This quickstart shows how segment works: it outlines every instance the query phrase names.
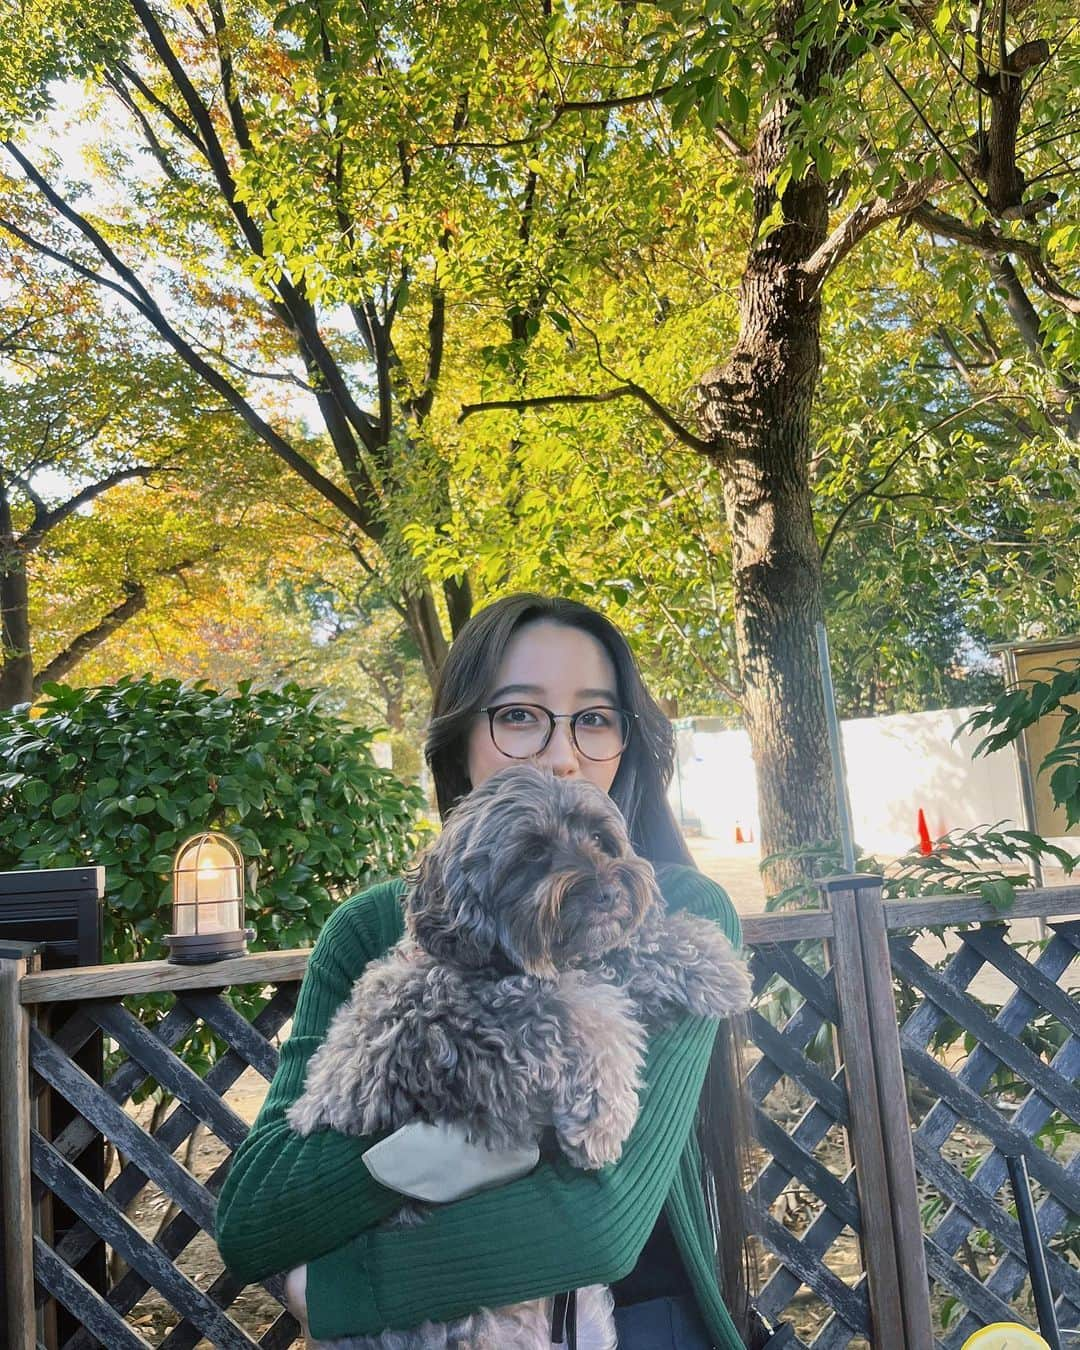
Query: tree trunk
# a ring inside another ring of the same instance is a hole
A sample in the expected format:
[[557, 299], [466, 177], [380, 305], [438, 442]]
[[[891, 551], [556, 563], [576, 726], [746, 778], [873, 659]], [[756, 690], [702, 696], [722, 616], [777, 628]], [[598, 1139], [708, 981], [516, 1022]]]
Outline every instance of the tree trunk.
[[399, 685], [394, 691], [386, 696], [385, 717], [387, 728], [392, 732], [404, 734], [404, 703], [401, 689]]
[[[811, 456], [810, 417], [820, 366], [821, 305], [816, 288], [806, 297], [800, 268], [825, 238], [828, 223], [826, 189], [812, 166], [800, 183], [788, 185], [783, 198], [784, 224], [761, 241], [757, 235], [775, 200], [770, 186], [785, 155], [785, 126], [791, 107], [780, 99], [760, 126], [751, 161], [755, 199], [754, 237], [740, 286], [740, 330], [730, 361], [703, 378], [701, 419], [716, 447], [713, 456], [721, 475], [732, 545], [737, 647], [744, 690], [745, 716], [757, 775], [763, 855], [837, 838], [838, 826], [813, 628], [823, 615], [821, 557], [813, 526], [809, 465]], [[770, 894], [803, 878], [801, 864], [789, 859], [766, 870], [766, 889]], [[779, 37], [788, 41], [802, 8], [802, 4], [779, 7]], [[811, 61], [803, 77], [808, 95], [818, 78]]]
[[[809, 490], [798, 454], [801, 430], [798, 416], [784, 416], [783, 383], [761, 382], [762, 406], [774, 409], [773, 425], [752, 452], [737, 457], [724, 474], [725, 503], [732, 533], [737, 648], [743, 684], [743, 706], [757, 777], [763, 856], [836, 837], [838, 830], [833, 784], [813, 630], [822, 613], [820, 556], [812, 524]], [[800, 879], [804, 870], [794, 860], [771, 865], [766, 874], [766, 890], [771, 894]]]
[[0, 480], [0, 656], [0, 709], [9, 709], [18, 704], [31, 702], [33, 697], [33, 676], [25, 550], [19, 547], [15, 538], [10, 506], [4, 485]]
[[448, 652], [448, 646], [430, 587], [425, 584], [423, 589], [405, 597], [406, 619], [410, 630], [419, 647], [426, 677], [433, 691], [436, 685]]
[[468, 574], [463, 574], [461, 578], [450, 578], [443, 582], [443, 589], [449, 615], [452, 637], [456, 637], [471, 616], [473, 600]]

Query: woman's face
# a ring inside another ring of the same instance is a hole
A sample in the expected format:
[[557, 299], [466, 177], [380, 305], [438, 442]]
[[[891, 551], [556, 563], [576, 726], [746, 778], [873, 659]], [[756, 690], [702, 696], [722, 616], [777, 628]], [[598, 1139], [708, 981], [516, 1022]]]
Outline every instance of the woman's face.
[[[509, 641], [492, 687], [484, 692], [483, 706], [509, 702], [536, 703], [557, 714], [569, 714], [594, 706], [620, 707], [614, 664], [599, 641], [582, 630], [546, 620], [537, 620], [519, 629]], [[585, 779], [607, 792], [615, 777], [621, 759], [598, 761], [583, 757], [571, 741], [569, 722], [560, 718], [545, 749], [532, 760], [560, 777]], [[492, 742], [487, 715], [475, 716], [467, 744], [467, 771], [473, 788], [516, 760], [502, 753]]]

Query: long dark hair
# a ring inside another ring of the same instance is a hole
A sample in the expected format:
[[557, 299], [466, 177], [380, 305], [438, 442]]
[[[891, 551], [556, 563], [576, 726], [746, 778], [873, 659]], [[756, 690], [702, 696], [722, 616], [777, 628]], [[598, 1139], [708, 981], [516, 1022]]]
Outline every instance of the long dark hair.
[[[600, 643], [615, 667], [619, 704], [637, 717], [609, 793], [626, 819], [635, 851], [655, 864], [695, 865], [665, 795], [674, 769], [674, 736], [672, 726], [646, 688], [626, 638], [607, 618], [582, 603], [563, 598], [524, 593], [501, 598], [475, 614], [455, 637], [436, 689], [425, 749], [442, 819], [471, 788], [467, 770], [467, 743], [475, 714], [493, 687], [509, 641], [525, 625], [544, 620], [584, 631]], [[744, 1339], [748, 1334], [750, 1266], [744, 1185], [749, 1155], [749, 1116], [740, 1059], [741, 1037], [737, 1028], [727, 1021], [721, 1023], [700, 1100], [697, 1125], [705, 1173], [703, 1182], [716, 1253], [718, 1279], [724, 1298]]]

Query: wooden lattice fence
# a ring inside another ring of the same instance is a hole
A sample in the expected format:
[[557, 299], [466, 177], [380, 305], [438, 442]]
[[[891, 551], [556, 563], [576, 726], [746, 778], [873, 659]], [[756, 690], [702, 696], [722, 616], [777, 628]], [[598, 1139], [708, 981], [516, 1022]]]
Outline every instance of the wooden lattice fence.
[[[9, 1342], [12, 1347], [49, 1345], [49, 1303], [55, 1298], [76, 1314], [85, 1329], [66, 1343], [65, 1350], [146, 1348], [149, 1344], [130, 1315], [152, 1290], [176, 1313], [175, 1325], [158, 1344], [177, 1350], [208, 1344], [228, 1350], [261, 1346], [276, 1349], [293, 1345], [300, 1327], [282, 1305], [258, 1338], [227, 1314], [246, 1287], [218, 1262], [218, 1275], [204, 1288], [182, 1267], [193, 1242], [213, 1232], [216, 1198], [228, 1170], [228, 1160], [247, 1133], [248, 1125], [228, 1102], [229, 1091], [248, 1067], [270, 1082], [279, 1058], [272, 1040], [292, 1015], [308, 952], [276, 954], [256, 954], [213, 966], [183, 968], [159, 962], [22, 976], [17, 990], [21, 1004], [35, 1013], [18, 1028], [32, 1082], [22, 1123], [29, 1146], [21, 1149], [7, 1114], [4, 1127], [5, 1190], [24, 1194], [17, 1218], [5, 1219]], [[97, 1233], [128, 1265], [103, 1299], [73, 1269]], [[104, 1085], [95, 1084], [71, 1059], [94, 1028], [100, 1028], [127, 1056]], [[90, 1136], [101, 1133], [126, 1160], [101, 1193], [89, 1184], [75, 1165]], [[199, 1023], [211, 1028], [229, 1047], [203, 1078], [194, 1073], [174, 1051]], [[33, 1120], [34, 1100], [46, 1082], [75, 1106], [81, 1118], [51, 1141]], [[200, 1124], [224, 1147], [225, 1157], [200, 1181], [174, 1156]], [[173, 1108], [152, 1132], [123, 1107], [149, 1078], [175, 1097]], [[168, 1198], [177, 1211], [151, 1241], [125, 1212], [143, 1189]], [[41, 1232], [50, 1194], [62, 1198], [83, 1220], [53, 1247]], [[173, 1006], [151, 1031], [125, 1005], [125, 999], [164, 991], [175, 995]], [[264, 988], [269, 998], [251, 1023], [221, 997], [220, 989], [243, 984]], [[266, 1281], [267, 1294], [284, 1305], [283, 1277]], [[40, 1030], [47, 1011], [50, 1035]]]
[[[872, 887], [851, 896], [839, 882], [831, 912], [745, 922], [759, 998], [751, 1019], [751, 1040], [761, 1056], [748, 1075], [763, 1158], [753, 1198], [761, 1240], [773, 1266], [756, 1300], [766, 1317], [792, 1319], [796, 1301], [814, 1330], [786, 1336], [791, 1349], [835, 1350], [852, 1345], [957, 1350], [975, 1328], [1006, 1319], [1032, 1322], [1024, 1248], [1007, 1173], [1006, 1156], [1023, 1156], [1038, 1195], [1037, 1214], [1061, 1327], [1080, 1327], [1080, 1002], [1080, 922], [1060, 917], [1080, 913], [1080, 887], [1021, 893], [1011, 918], [1050, 918], [1047, 940], [1033, 944], [1029, 960], [988, 905], [968, 896], [884, 903]], [[927, 959], [928, 940], [915, 941], [929, 927], [954, 949], [941, 970]], [[797, 1232], [781, 1221], [785, 1199], [796, 1193], [805, 1213]], [[866, 1003], [860, 1008], [850, 989], [852, 965], [861, 956]], [[797, 1103], [796, 1120], [784, 1128], [779, 1090], [786, 1087]], [[970, 985], [987, 970], [995, 971], [996, 985], [976, 996]], [[842, 1069], [833, 1069], [832, 1047], [845, 1056]], [[869, 1054], [877, 1061], [869, 1076], [860, 1062]]]
[[[1042, 1197], [1037, 1206], [1040, 1234], [1051, 1247], [1047, 1257], [1061, 1327], [1080, 1327], [1080, 1162], [1080, 1088], [1080, 1011], [1075, 982], [1070, 992], [1061, 986], [1080, 955], [1080, 922], [1052, 923], [1050, 939], [1034, 960], [1025, 960], [993, 926], [960, 932], [961, 946], [944, 971], [934, 971], [902, 936], [890, 940], [893, 969], [921, 999], [902, 1027], [901, 1040], [905, 1069], [935, 1100], [913, 1135], [918, 1175], [937, 1197], [925, 1242], [929, 1272], [937, 1286], [953, 1295], [966, 1312], [954, 1320], [942, 1343], [946, 1350], [957, 1350], [977, 1327], [1014, 1317], [1013, 1305], [1027, 1278], [1024, 1247], [1008, 1183], [1006, 1155], [1022, 1155]], [[926, 1047], [945, 1019], [951, 1019], [973, 1039], [972, 1051], [955, 1073], [948, 1072]], [[986, 964], [997, 970], [1015, 990], [994, 1017], [967, 990]], [[978, 1138], [979, 1163], [970, 1178], [942, 1148], [958, 1126]], [[1074, 1152], [1064, 1161], [1056, 1159], [1038, 1142], [1058, 1134], [1072, 1138]], [[985, 1234], [992, 1252], [983, 1273], [970, 1240], [973, 1233]], [[1007, 1098], [996, 1083], [1003, 1070], [1014, 1077]], [[1071, 1245], [1058, 1244], [1070, 1257], [1052, 1249], [1054, 1237], [1074, 1234]], [[1037, 1022], [1036, 1050], [1024, 1041]]]
[[[1004, 1154], [1022, 1152], [1037, 1188], [1040, 1225], [1051, 1246], [1050, 1273], [1063, 1325], [1080, 1323], [1075, 1231], [1080, 1218], [1080, 1155], [1067, 1152], [1080, 1121], [1080, 1021], [1074, 989], [1080, 922], [1051, 922], [1049, 940], [1025, 956], [981, 901], [957, 897], [883, 904], [874, 879], [848, 878], [829, 884], [823, 912], [746, 918], [743, 923], [756, 983], [750, 1083], [762, 1161], [751, 1198], [768, 1267], [757, 1305], [780, 1329], [771, 1348], [826, 1350], [869, 1344], [881, 1350], [955, 1350], [973, 1327], [1018, 1313], [1026, 1274], [1024, 1251], [1007, 1187]], [[55, 1346], [54, 1299], [75, 1313], [85, 1327], [64, 1350], [111, 1347], [286, 1347], [299, 1333], [284, 1306], [281, 1278], [245, 1290], [209, 1248], [216, 1196], [247, 1126], [228, 1096], [249, 1067], [269, 1082], [278, 1060], [273, 1040], [290, 1018], [308, 952], [259, 953], [205, 968], [149, 963], [43, 974], [0, 960], [0, 1139], [8, 1342], [13, 1350]], [[126, 1056], [104, 1086], [94, 1084], [71, 1059], [99, 1027]], [[90, 1288], [73, 1269], [91, 1244], [102, 1237], [124, 1262], [104, 1296]], [[100, 1192], [78, 1171], [79, 1153], [101, 1134], [125, 1160]], [[230, 1047], [203, 1078], [176, 1053], [199, 1025], [209, 1026]], [[1080, 888], [1021, 893], [1016, 915], [1080, 915]], [[176, 1102], [153, 1130], [129, 1101], [149, 1079], [169, 1090]], [[935, 969], [909, 931], [930, 925], [953, 933], [956, 950], [945, 969]], [[46, 1083], [77, 1107], [78, 1119], [53, 1139], [39, 1109]], [[140, 1191], [176, 1208], [150, 1236], [126, 1212]], [[999, 1011], [988, 1011], [970, 986], [990, 966], [1013, 991]], [[268, 1000], [250, 1024], [220, 994], [237, 984], [264, 988]], [[141, 995], [166, 992], [174, 1001], [152, 1030], [126, 1005]], [[217, 1150], [197, 1175], [178, 1157], [199, 1125]], [[51, 1194], [70, 1205], [81, 1221], [54, 1243], [47, 1220]], [[147, 1298], [168, 1306], [171, 1327], [152, 1341], [142, 1333]], [[971, 1042], [962, 1063], [943, 1064], [939, 1041], [954, 1055], [964, 1036]], [[973, 1171], [961, 1163], [974, 1138], [982, 1151]], [[947, 1330], [942, 1330], [943, 1297], [956, 1301]]]

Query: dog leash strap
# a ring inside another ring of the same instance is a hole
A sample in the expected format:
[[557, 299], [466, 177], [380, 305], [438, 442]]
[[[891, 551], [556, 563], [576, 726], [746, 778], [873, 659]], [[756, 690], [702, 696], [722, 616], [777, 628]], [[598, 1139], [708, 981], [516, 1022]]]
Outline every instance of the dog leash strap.
[[576, 1303], [576, 1290], [557, 1295], [554, 1300], [551, 1329], [551, 1344], [559, 1346], [565, 1344], [568, 1350], [577, 1350]]

